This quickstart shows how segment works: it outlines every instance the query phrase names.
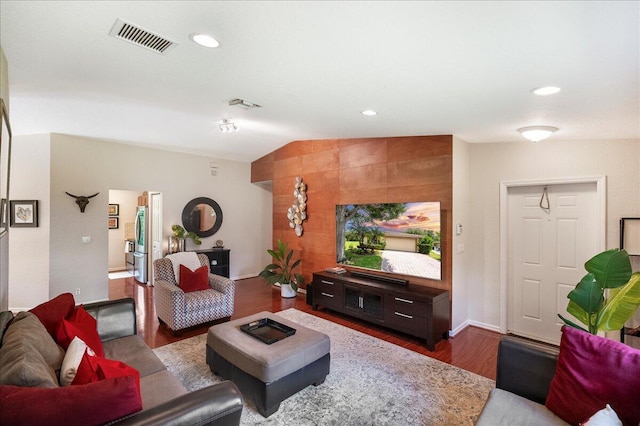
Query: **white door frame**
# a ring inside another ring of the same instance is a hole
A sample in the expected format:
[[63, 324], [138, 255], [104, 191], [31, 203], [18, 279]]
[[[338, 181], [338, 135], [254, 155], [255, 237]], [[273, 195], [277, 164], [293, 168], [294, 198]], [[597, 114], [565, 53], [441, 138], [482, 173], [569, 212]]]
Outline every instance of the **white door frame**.
[[508, 207], [507, 200], [509, 188], [514, 187], [569, 184], [584, 183], [596, 183], [596, 194], [598, 206], [597, 218], [598, 228], [596, 231], [598, 248], [599, 252], [605, 250], [606, 246], [606, 176], [597, 176], [593, 177], [571, 178], [554, 178], [535, 180], [505, 181], [500, 183], [500, 278], [500, 332], [506, 335], [508, 324], [508, 238], [507, 232], [508, 228]]

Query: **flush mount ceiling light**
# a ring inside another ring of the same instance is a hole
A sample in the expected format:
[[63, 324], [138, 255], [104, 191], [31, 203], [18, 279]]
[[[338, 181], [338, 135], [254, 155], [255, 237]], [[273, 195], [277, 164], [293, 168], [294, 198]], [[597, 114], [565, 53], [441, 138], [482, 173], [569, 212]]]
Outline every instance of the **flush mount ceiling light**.
[[204, 47], [211, 48], [215, 48], [219, 46], [219, 42], [212, 36], [208, 34], [200, 33], [193, 33], [188, 36], [192, 41]]
[[531, 89], [530, 93], [540, 96], [547, 96], [552, 95], [557, 93], [561, 90], [559, 87], [551, 86], [544, 86], [546, 87], [542, 87]]
[[365, 111], [361, 111], [361, 115], [362, 114], [366, 116], [373, 116], [377, 115], [377, 112], [373, 110], [363, 110]]
[[222, 123], [219, 124], [219, 128], [221, 132], [233, 132], [238, 131], [238, 128], [236, 124], [228, 119], [223, 119]]
[[538, 142], [545, 139], [549, 137], [559, 129], [557, 127], [549, 126], [529, 126], [527, 127], [519, 128], [517, 131], [522, 134], [522, 136], [529, 140], [534, 142]]

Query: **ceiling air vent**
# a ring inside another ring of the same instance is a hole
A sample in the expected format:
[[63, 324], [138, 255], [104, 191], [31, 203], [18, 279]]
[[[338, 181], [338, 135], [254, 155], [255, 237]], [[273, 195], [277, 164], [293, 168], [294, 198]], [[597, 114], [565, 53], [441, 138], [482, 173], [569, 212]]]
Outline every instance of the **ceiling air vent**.
[[114, 37], [137, 45], [143, 47], [161, 54], [165, 54], [179, 43], [176, 42], [135, 25], [118, 18], [115, 23], [110, 32], [109, 35]]

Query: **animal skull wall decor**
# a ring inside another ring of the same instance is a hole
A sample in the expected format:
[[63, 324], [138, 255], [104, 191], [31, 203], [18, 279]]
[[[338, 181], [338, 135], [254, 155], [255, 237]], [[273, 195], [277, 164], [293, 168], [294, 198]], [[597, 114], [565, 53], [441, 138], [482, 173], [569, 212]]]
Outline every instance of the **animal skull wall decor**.
[[65, 192], [68, 195], [76, 199], [76, 203], [80, 208], [81, 213], [84, 213], [86, 207], [89, 203], [89, 199], [94, 197], [98, 195], [100, 193], [96, 193], [92, 195], [88, 196], [78, 196]]
[[302, 222], [307, 219], [306, 208], [307, 199], [306, 190], [306, 184], [303, 182], [301, 177], [296, 177], [296, 180], [294, 188], [294, 201], [287, 212], [287, 217], [290, 221], [289, 226], [296, 231], [295, 232], [298, 237], [302, 236], [303, 231]]

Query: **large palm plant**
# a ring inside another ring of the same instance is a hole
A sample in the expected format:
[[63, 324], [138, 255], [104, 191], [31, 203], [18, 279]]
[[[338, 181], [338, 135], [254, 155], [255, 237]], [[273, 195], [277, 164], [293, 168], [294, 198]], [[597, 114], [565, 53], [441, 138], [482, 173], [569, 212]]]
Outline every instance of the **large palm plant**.
[[601, 331], [614, 331], [622, 329], [624, 325], [634, 314], [640, 304], [640, 272], [633, 274], [627, 252], [625, 250], [611, 249], [598, 254], [585, 263], [585, 268], [588, 272], [568, 295], [569, 301], [567, 311], [588, 327], [586, 329], [563, 317], [558, 315], [567, 325], [595, 334]]

